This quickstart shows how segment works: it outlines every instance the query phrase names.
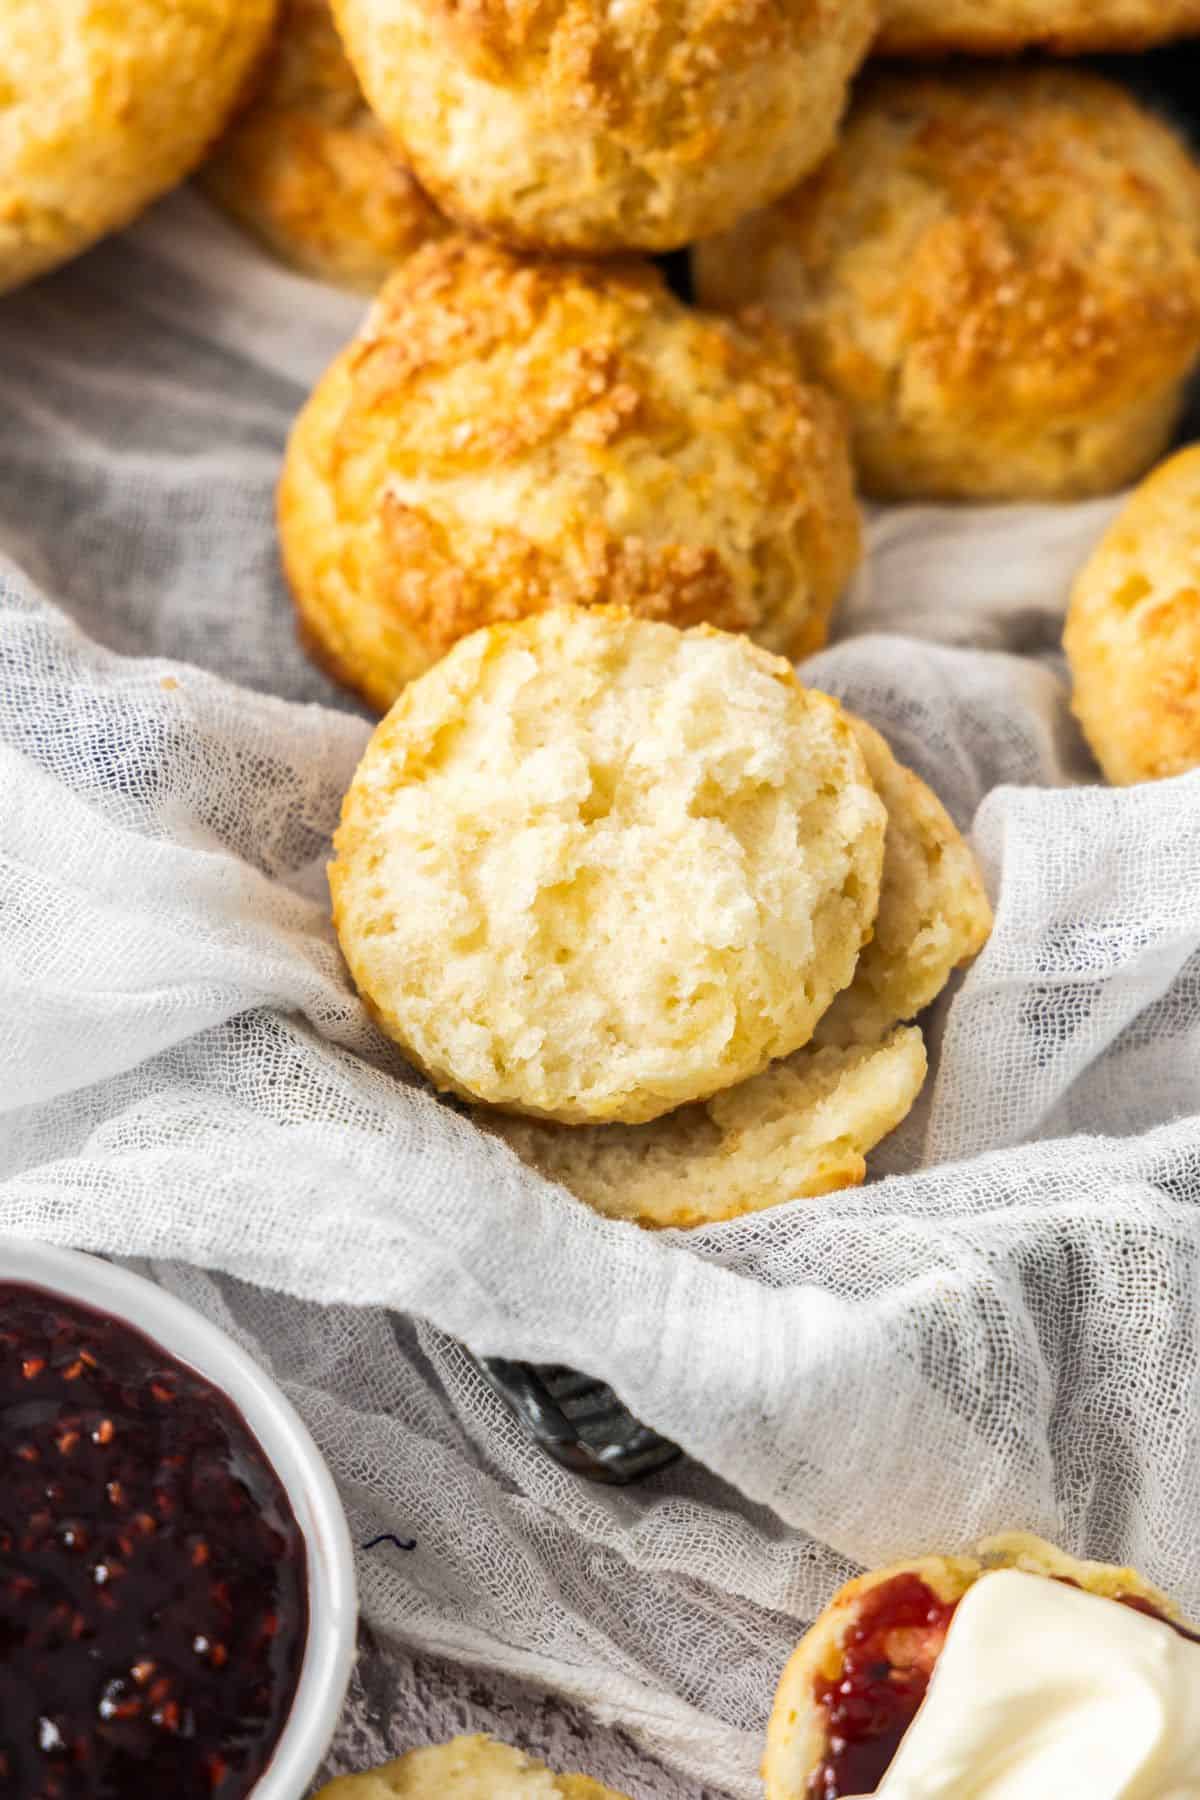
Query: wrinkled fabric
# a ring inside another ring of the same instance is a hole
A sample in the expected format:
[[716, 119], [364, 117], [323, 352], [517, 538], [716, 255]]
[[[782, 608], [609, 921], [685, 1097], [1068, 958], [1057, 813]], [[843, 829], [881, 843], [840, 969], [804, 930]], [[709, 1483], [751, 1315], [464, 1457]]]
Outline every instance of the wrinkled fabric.
[[[751, 1797], [775, 1678], [800, 1629], [854, 1567], [1024, 1526], [1090, 1555], [1131, 1560], [1196, 1614], [1200, 1599], [1200, 774], [1120, 792], [1102, 788], [1070, 716], [1058, 642], [1067, 587], [1115, 506], [894, 511], [872, 518], [870, 558], [840, 614], [838, 641], [803, 671], [872, 720], [974, 837], [997, 912], [991, 943], [932, 1012], [932, 1073], [914, 1115], [876, 1155], [867, 1187], [692, 1233], [651, 1234], [595, 1216], [431, 1095], [373, 1029], [347, 981], [329, 923], [323, 861], [369, 722], [301, 656], [277, 566], [271, 497], [288, 425], [314, 378], [356, 324], [361, 305], [278, 270], [185, 194], [72, 268], [0, 303], [0, 1229], [138, 1259], [242, 1342], [286, 1385], [331, 1461], [359, 1543], [386, 1530], [417, 1542], [360, 1557], [363, 1617], [386, 1644], [539, 1682], [622, 1729], [603, 1776], [635, 1797], [708, 1791]], [[532, 1448], [461, 1349], [584, 1367], [690, 1455], [643, 1486], [611, 1493], [563, 1472]]]

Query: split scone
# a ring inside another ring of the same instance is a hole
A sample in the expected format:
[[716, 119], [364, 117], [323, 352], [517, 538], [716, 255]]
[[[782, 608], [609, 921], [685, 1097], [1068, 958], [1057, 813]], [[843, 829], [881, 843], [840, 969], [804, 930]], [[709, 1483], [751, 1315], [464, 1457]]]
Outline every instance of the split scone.
[[702, 302], [727, 311], [760, 302], [795, 330], [811, 372], [839, 394], [848, 412], [863, 487], [883, 499], [1057, 499], [1105, 493], [1140, 475], [1167, 445], [1200, 351], [1200, 169], [1173, 130], [1119, 88], [1095, 75], [1054, 66], [888, 73], [864, 84], [836, 151], [809, 182], [695, 250], [696, 286]]
[[1171, 1604], [1131, 1569], [1078, 1560], [1031, 1536], [1015, 1534], [988, 1540], [974, 1557], [927, 1556], [870, 1573], [848, 1583], [834, 1598], [801, 1641], [782, 1674], [770, 1721], [763, 1770], [767, 1800], [837, 1800], [876, 1792], [924, 1698], [958, 1602], [981, 1576], [996, 1569], [1013, 1569], [1074, 1585], [1090, 1593], [1175, 1623], [1177, 1616]]
[[696, 314], [676, 300], [650, 266], [540, 263], [480, 242], [452, 238], [419, 251], [386, 283], [360, 335], [326, 372], [293, 429], [278, 500], [282, 551], [304, 638], [318, 660], [382, 711], [412, 679], [476, 627], [568, 604], [616, 603], [681, 626], [704, 622], [747, 633], [781, 655], [802, 656], [823, 644], [830, 612], [859, 555], [859, 524], [844, 426], [834, 402], [802, 378], [790, 344]]
[[333, 23], [328, 0], [284, 0], [272, 47], [253, 93], [201, 174], [204, 191], [284, 261], [315, 278], [372, 292], [409, 253], [451, 229], [401, 160], [365, 102]]
[[480, 1735], [459, 1737], [444, 1745], [417, 1749], [384, 1766], [360, 1775], [341, 1777], [322, 1789], [316, 1800], [625, 1800], [620, 1794], [584, 1776], [556, 1774], [515, 1749]]
[[522, 248], [587, 253], [676, 248], [778, 195], [817, 163], [832, 144], [851, 76], [866, 52], [878, 18], [877, 0], [628, 0], [616, 7], [601, 0], [485, 0], [466, 8], [445, 0], [335, 0], [335, 12], [345, 43], [371, 105], [422, 182], [450, 215]]
[[926, 1077], [926, 1057], [921, 1031], [909, 1021], [938, 995], [956, 968], [978, 952], [991, 930], [991, 910], [974, 857], [940, 803], [920, 779], [897, 763], [882, 737], [863, 721], [849, 718], [887, 815], [883, 877], [873, 936], [859, 956], [854, 978], [819, 1022], [813, 1043], [751, 1079], [649, 1124], [569, 1128], [478, 1111], [475, 1122], [504, 1139], [525, 1162], [603, 1214], [649, 1227], [688, 1227], [714, 1223], [791, 1200], [814, 1197], [856, 1185], [866, 1177], [866, 1156], [909, 1112]]
[[374, 734], [346, 797], [330, 875], [336, 929], [353, 978], [379, 1025], [439, 1087], [503, 1108], [569, 1123], [642, 1122], [750, 1078], [808, 1041], [836, 995], [849, 984], [879, 907], [886, 818], [854, 731], [836, 702], [803, 689], [790, 666], [742, 638], [703, 627], [685, 632], [602, 608], [561, 609], [474, 634], [406, 690]]
[[194, 169], [225, 124], [272, 29], [276, 0], [121, 0], [6, 0], [0, 11], [0, 293], [73, 257], [105, 234], [120, 228]]
[[1136, 50], [1200, 31], [1200, 0], [884, 0], [884, 24], [878, 48], [887, 54], [929, 56], [958, 52], [973, 54], [1007, 54], [1034, 47], [1060, 53]]
[[1106, 778], [1116, 785], [1174, 776], [1200, 765], [1200, 446], [1193, 446], [1165, 462], [1134, 492], [1076, 580], [1067, 617], [1064, 645], [1074, 684], [1073, 707]]

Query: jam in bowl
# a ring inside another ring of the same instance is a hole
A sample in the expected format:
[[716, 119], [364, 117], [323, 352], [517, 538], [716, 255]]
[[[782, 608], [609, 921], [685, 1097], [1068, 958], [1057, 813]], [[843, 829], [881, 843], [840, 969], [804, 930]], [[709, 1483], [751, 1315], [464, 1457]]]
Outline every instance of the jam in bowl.
[[354, 1625], [353, 1576], [345, 1526], [327, 1473], [297, 1416], [259, 1370], [216, 1330], [156, 1287], [92, 1259], [3, 1242], [0, 1246], [0, 1453], [6, 1474], [0, 1493], [0, 1794], [27, 1800], [115, 1800], [159, 1790], [189, 1800], [295, 1800], [313, 1773], [332, 1728], [348, 1677]]

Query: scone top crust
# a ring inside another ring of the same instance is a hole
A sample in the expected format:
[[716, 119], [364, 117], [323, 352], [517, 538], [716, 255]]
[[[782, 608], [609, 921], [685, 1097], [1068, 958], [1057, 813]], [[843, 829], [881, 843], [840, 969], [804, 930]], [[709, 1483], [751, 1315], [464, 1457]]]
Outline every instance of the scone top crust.
[[850, 75], [865, 54], [877, 21], [877, 0], [624, 0], [620, 7], [582, 0], [334, 0], [340, 28], [369, 100], [428, 188], [450, 214], [524, 248], [593, 253], [676, 248], [773, 197], [814, 166], [832, 143]]
[[375, 289], [407, 254], [450, 228], [404, 165], [364, 99], [333, 23], [329, 0], [283, 0], [275, 37], [251, 98], [202, 174], [206, 191], [285, 260], [317, 277], [368, 291]]
[[888, 1661], [896, 1672], [918, 1671], [923, 1684], [936, 1662], [954, 1604], [988, 1570], [1010, 1568], [1069, 1582], [1102, 1598], [1138, 1600], [1164, 1619], [1177, 1620], [1178, 1612], [1169, 1601], [1131, 1568], [1076, 1559], [1029, 1533], [1007, 1533], [985, 1541], [974, 1556], [930, 1556], [892, 1565], [851, 1580], [838, 1592], [801, 1641], [783, 1671], [770, 1719], [763, 1772], [767, 1800], [811, 1800], [810, 1780], [822, 1766], [830, 1748], [826, 1716], [817, 1694], [837, 1683], [845, 1665], [846, 1648], [876, 1595], [890, 1585], [912, 1577], [928, 1590], [942, 1616], [918, 1627], [907, 1623], [883, 1640]]
[[322, 1790], [317, 1800], [624, 1800], [623, 1796], [582, 1775], [557, 1775], [516, 1749], [477, 1734], [457, 1738], [446, 1744], [418, 1749], [382, 1767], [362, 1774], [340, 1778]]
[[1063, 640], [1074, 682], [1074, 709], [1108, 781], [1118, 785], [1172, 776], [1200, 766], [1200, 446], [1193, 446], [1166, 461], [1135, 491], [1076, 579]]
[[0, 107], [0, 292], [66, 260], [102, 235], [123, 225], [195, 167], [225, 123], [269, 35], [276, 0], [125, 0], [119, 6], [92, 0], [6, 0], [0, 12], [0, 68], [3, 72], [3, 103]]
[[884, 22], [878, 48], [888, 54], [928, 56], [956, 52], [975, 54], [1006, 54], [1033, 47], [1066, 54], [1094, 51], [1137, 50], [1200, 30], [1200, 0], [884, 0]]
[[851, 729], [835, 702], [803, 690], [789, 667], [743, 639], [701, 628], [686, 633], [610, 611], [567, 609], [473, 635], [404, 694], [374, 735], [345, 802], [331, 875], [336, 927], [356, 984], [384, 1030], [441, 1086], [492, 1104], [566, 1122], [644, 1121], [746, 1078], [807, 1041], [834, 994], [848, 983], [878, 906], [885, 818]]
[[1054, 67], [889, 74], [865, 83], [838, 148], [817, 175], [779, 203], [696, 252], [700, 298], [725, 307], [763, 301], [797, 329], [812, 367], [847, 400], [863, 482], [881, 496], [1013, 497], [1101, 492], [1140, 472], [1163, 447], [1176, 414], [1182, 383], [1200, 348], [1200, 172], [1168, 126], [1100, 77]]
[[420, 250], [384, 287], [363, 332], [323, 377], [294, 430], [279, 495], [284, 559], [305, 631], [319, 657], [382, 709], [402, 686], [473, 629], [563, 604], [617, 603], [681, 626], [704, 622], [751, 634], [775, 651], [800, 656], [823, 643], [831, 607], [859, 554], [858, 518], [844, 428], [836, 404], [802, 378], [792, 348], [778, 332], [751, 333], [683, 307], [645, 263], [586, 265], [533, 261], [484, 243], [456, 238]]

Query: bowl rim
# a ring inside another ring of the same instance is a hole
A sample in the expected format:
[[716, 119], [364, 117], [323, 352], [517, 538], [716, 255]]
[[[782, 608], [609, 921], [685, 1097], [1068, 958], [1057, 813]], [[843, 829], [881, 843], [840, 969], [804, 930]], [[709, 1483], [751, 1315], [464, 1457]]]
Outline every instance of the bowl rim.
[[246, 1800], [297, 1800], [305, 1793], [332, 1738], [349, 1683], [356, 1647], [358, 1613], [353, 1551], [346, 1519], [332, 1476], [306, 1425], [272, 1378], [219, 1327], [161, 1286], [100, 1256], [0, 1234], [0, 1280], [26, 1284], [114, 1315], [219, 1388], [236, 1406], [286, 1490], [305, 1540], [309, 1612], [303, 1660], [291, 1707], [271, 1758]]

